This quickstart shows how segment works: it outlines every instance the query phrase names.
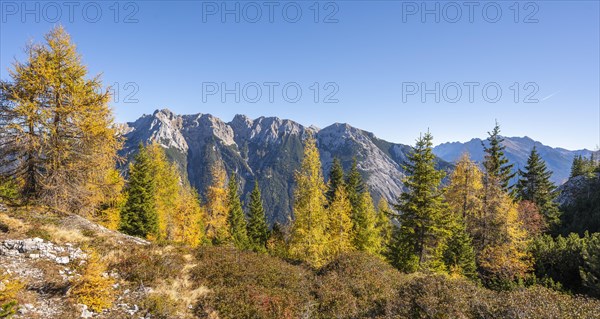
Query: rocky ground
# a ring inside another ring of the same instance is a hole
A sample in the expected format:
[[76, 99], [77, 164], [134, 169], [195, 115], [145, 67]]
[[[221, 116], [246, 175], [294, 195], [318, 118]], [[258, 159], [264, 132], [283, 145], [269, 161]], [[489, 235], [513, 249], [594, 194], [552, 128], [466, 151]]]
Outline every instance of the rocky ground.
[[[94, 250], [108, 263], [115, 263], [123, 258], [122, 249], [130, 251], [137, 249], [143, 250], [150, 246], [148, 242], [112, 231], [76, 215], [68, 215], [46, 212], [38, 208], [24, 208], [14, 209], [0, 203], [0, 261], [0, 274], [4, 279], [0, 280], [0, 293], [13, 281], [20, 283], [22, 288], [17, 295], [18, 304], [12, 318], [34, 319], [55, 318], [160, 318], [148, 306], [147, 299], [156, 292], [165, 291], [169, 284], [176, 283], [180, 285], [184, 278], [166, 283], [158, 280], [154, 287], [145, 286], [143, 282], [132, 282], [122, 278], [121, 274], [111, 266], [102, 276], [111, 278], [114, 283], [111, 288], [114, 299], [111, 308], [96, 314], [86, 306], [78, 303], [72, 293], [73, 284], [81, 276], [89, 257], [87, 251]], [[184, 314], [169, 318], [186, 318], [189, 314]], [[180, 293], [186, 293], [186, 287], [179, 287]]]

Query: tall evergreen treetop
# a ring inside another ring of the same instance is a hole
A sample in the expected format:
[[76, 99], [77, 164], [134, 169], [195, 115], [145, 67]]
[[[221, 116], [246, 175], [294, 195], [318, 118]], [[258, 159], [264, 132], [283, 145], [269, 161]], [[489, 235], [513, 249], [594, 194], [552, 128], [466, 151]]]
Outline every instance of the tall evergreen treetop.
[[400, 212], [398, 219], [401, 227], [395, 233], [392, 241], [390, 254], [392, 263], [402, 270], [410, 272], [420, 269], [426, 269], [439, 270], [442, 266], [442, 253], [443, 243], [448, 234], [447, 226], [448, 222], [448, 212], [442, 196], [440, 185], [445, 173], [435, 169], [435, 156], [432, 151], [432, 136], [429, 132], [418, 139], [404, 167], [408, 176], [405, 181], [407, 191], [401, 194], [399, 203], [395, 208]]
[[327, 199], [330, 205], [334, 200], [336, 191], [341, 187], [345, 187], [343, 167], [339, 158], [335, 157], [329, 174], [328, 187], [326, 194]]
[[499, 182], [502, 189], [508, 192], [514, 187], [509, 185], [511, 179], [515, 177], [516, 173], [512, 171], [514, 164], [507, 164], [509, 162], [504, 153], [505, 147], [502, 143], [505, 139], [500, 136], [500, 127], [497, 121], [492, 132], [488, 132], [489, 137], [487, 139], [489, 147], [482, 143], [486, 154], [483, 163], [488, 176]]
[[227, 221], [232, 239], [235, 246], [241, 249], [249, 248], [248, 247], [247, 225], [244, 213], [242, 207], [238, 190], [238, 186], [236, 174], [232, 173], [229, 180], [227, 197], [228, 215]]
[[254, 187], [250, 195], [248, 222], [247, 231], [249, 239], [254, 247], [259, 250], [265, 249], [270, 234], [264, 210], [262, 203], [261, 194], [257, 181], [255, 181]]
[[357, 160], [354, 156], [350, 171], [347, 175], [346, 182], [346, 189], [348, 197], [352, 206], [352, 211], [354, 215], [356, 211], [361, 204], [361, 195], [365, 190], [365, 186], [360, 173], [358, 170]]
[[152, 164], [150, 157], [146, 148], [140, 143], [138, 153], [134, 156], [134, 161], [130, 166], [130, 170], [129, 183], [127, 187], [127, 191], [128, 195], [126, 203], [121, 213], [121, 219], [119, 229], [123, 232], [130, 235], [146, 238], [151, 237], [156, 237], [158, 233], [158, 218], [155, 205], [155, 183]]
[[524, 170], [519, 170], [519, 180], [517, 184], [517, 194], [519, 199], [530, 201], [534, 203], [540, 211], [546, 218], [548, 225], [555, 225], [559, 220], [559, 213], [557, 205], [553, 201], [556, 195], [553, 193], [555, 186], [550, 180], [552, 172], [547, 169], [546, 164], [542, 159], [534, 146], [531, 152]]

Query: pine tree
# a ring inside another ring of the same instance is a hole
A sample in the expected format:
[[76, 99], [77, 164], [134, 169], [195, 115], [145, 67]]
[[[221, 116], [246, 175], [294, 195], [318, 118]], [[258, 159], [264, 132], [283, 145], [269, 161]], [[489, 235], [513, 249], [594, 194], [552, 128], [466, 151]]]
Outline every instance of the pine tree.
[[344, 178], [344, 173], [342, 165], [340, 160], [336, 157], [333, 162], [329, 175], [328, 188], [326, 195], [329, 205], [333, 202], [337, 190], [342, 187], [345, 187]]
[[517, 195], [519, 199], [535, 203], [535, 204], [545, 218], [547, 224], [551, 227], [556, 227], [560, 220], [558, 207], [554, 200], [556, 196], [554, 193], [555, 186], [550, 180], [552, 172], [547, 169], [546, 164], [541, 158], [534, 146], [531, 152], [524, 170], [519, 170], [519, 180], [517, 184]]
[[500, 136], [500, 128], [497, 122], [492, 132], [488, 132], [489, 137], [487, 139], [489, 146], [486, 146], [482, 143], [486, 154], [484, 160], [483, 164], [486, 170], [486, 173], [493, 178], [498, 180], [503, 190], [510, 192], [514, 185], [509, 186], [509, 184], [516, 174], [512, 171], [514, 164], [508, 164], [509, 160], [504, 155], [505, 146], [501, 143], [505, 140]]
[[254, 248], [261, 251], [265, 249], [270, 234], [264, 209], [262, 203], [261, 193], [259, 188], [258, 181], [255, 181], [254, 187], [250, 195], [250, 201], [248, 205], [249, 209], [247, 231], [250, 242]]
[[68, 34], [60, 25], [45, 35], [45, 45], [36, 44], [27, 47], [27, 63], [17, 62], [10, 72], [11, 81], [0, 83], [0, 144], [0, 171], [2, 175], [15, 178], [21, 187], [21, 192], [24, 197], [61, 210], [75, 211], [83, 214], [94, 213], [96, 209], [113, 195], [104, 192], [117, 156], [116, 152], [122, 146], [114, 127], [112, 114], [108, 104], [110, 96], [107, 90], [103, 90], [99, 77], [89, 78], [88, 72]]
[[448, 211], [443, 201], [440, 185], [444, 173], [435, 169], [435, 156], [432, 151], [432, 135], [428, 132], [417, 140], [416, 145], [408, 157], [408, 161], [404, 167], [408, 176], [405, 181], [407, 191], [401, 194], [400, 202], [395, 208], [400, 212], [399, 217], [400, 227], [393, 237], [390, 254], [392, 264], [401, 270], [411, 272], [421, 269], [444, 270], [441, 255], [444, 242], [448, 235], [447, 224]]
[[344, 189], [340, 188], [335, 192], [335, 196], [328, 208], [328, 236], [329, 240], [328, 257], [335, 257], [341, 254], [352, 250], [352, 245], [353, 235], [352, 231], [353, 225], [352, 220], [350, 216], [352, 207]]
[[367, 252], [376, 255], [381, 253], [383, 246], [382, 229], [378, 228], [378, 218], [370, 193], [366, 191], [361, 194], [360, 205], [356, 211], [354, 227], [353, 245], [358, 250]]
[[305, 261], [313, 267], [320, 267], [328, 260], [327, 251], [327, 245], [329, 240], [327, 236], [327, 224], [328, 219], [325, 209], [326, 199], [324, 194], [326, 189], [323, 179], [319, 154], [314, 137], [309, 133], [304, 146], [304, 156], [300, 170], [296, 172], [295, 176], [296, 184], [293, 212], [295, 219], [291, 228], [290, 236], [289, 251], [290, 256]]
[[155, 183], [151, 160], [146, 148], [140, 143], [137, 154], [135, 155], [134, 160], [129, 169], [129, 182], [127, 186], [127, 200], [121, 213], [121, 217], [119, 229], [123, 232], [130, 235], [146, 238], [158, 235], [158, 218], [155, 205]]
[[232, 173], [229, 179], [228, 187], [227, 200], [228, 214], [227, 221], [231, 237], [235, 246], [241, 249], [245, 249], [249, 247], [249, 242], [247, 234], [247, 224], [241, 203], [238, 188], [238, 184], [236, 174]]
[[211, 185], [207, 188], [206, 197], [207, 202], [206, 203], [207, 216], [206, 225], [206, 237], [214, 244], [220, 244], [230, 240], [230, 234], [227, 219], [228, 215], [227, 198], [227, 189], [225, 186], [226, 172], [220, 164], [215, 164], [211, 169]]

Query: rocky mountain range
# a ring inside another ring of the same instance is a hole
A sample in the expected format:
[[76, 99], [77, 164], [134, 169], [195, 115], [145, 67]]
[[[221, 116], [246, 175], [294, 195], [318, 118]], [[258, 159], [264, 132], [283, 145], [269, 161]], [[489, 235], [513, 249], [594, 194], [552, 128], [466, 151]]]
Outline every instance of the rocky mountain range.
[[[572, 163], [574, 157], [580, 155], [588, 157], [593, 152], [586, 149], [573, 151], [560, 148], [552, 148], [530, 138], [526, 136], [524, 137], [504, 137], [503, 145], [506, 147], [505, 154], [509, 161], [514, 164], [514, 170], [522, 169], [526, 166], [527, 160], [532, 148], [535, 146], [540, 155], [546, 162], [547, 166], [553, 173], [551, 179], [555, 184], [559, 185], [567, 181]], [[444, 143], [437, 146], [433, 150], [436, 155], [446, 161], [451, 162], [457, 161], [464, 152], [469, 153], [471, 159], [482, 164], [484, 157], [484, 153], [482, 145], [482, 139], [475, 138], [465, 143], [458, 142]]]
[[[273, 222], [285, 222], [290, 215], [293, 195], [294, 173], [300, 166], [303, 152], [303, 139], [308, 132], [315, 135], [320, 152], [325, 177], [329, 170], [334, 157], [340, 158], [345, 169], [349, 169], [352, 164], [353, 158], [357, 158], [358, 168], [376, 201], [382, 197], [393, 203], [402, 191], [405, 174], [402, 166], [410, 149], [407, 145], [391, 143], [377, 138], [373, 134], [345, 124], [336, 123], [325, 128], [306, 127], [296, 122], [272, 117], [263, 117], [251, 119], [243, 115], [236, 115], [233, 120], [227, 123], [216, 117], [209, 114], [177, 115], [168, 110], [157, 110], [151, 115], [145, 115], [134, 122], [123, 124], [121, 128], [126, 140], [122, 155], [129, 159], [134, 154], [139, 143], [158, 142], [165, 148], [169, 158], [178, 164], [193, 186], [203, 193], [210, 181], [210, 168], [216, 161], [221, 161], [228, 172], [236, 172], [241, 181], [242, 199], [245, 199], [256, 179], [261, 188], [268, 218]], [[448, 169], [452, 165], [440, 159], [438, 166], [443, 169]]]
[[[303, 152], [303, 139], [309, 132], [316, 137], [325, 176], [329, 170], [334, 157], [340, 158], [345, 169], [349, 169], [355, 156], [360, 171], [375, 200], [383, 197], [393, 203], [402, 191], [405, 172], [402, 167], [410, 151], [410, 146], [393, 143], [377, 138], [374, 134], [348, 125], [337, 123], [324, 128], [306, 127], [296, 122], [275, 117], [262, 117], [251, 119], [243, 115], [237, 115], [229, 123], [209, 114], [177, 115], [168, 110], [164, 109], [142, 117], [133, 122], [120, 125], [126, 140], [122, 153], [128, 160], [136, 152], [138, 143], [158, 142], [165, 148], [169, 158], [177, 164], [193, 186], [202, 194], [210, 181], [210, 169], [214, 163], [223, 163], [228, 173], [235, 172], [240, 180], [243, 201], [249, 193], [256, 179], [260, 185], [268, 218], [272, 222], [286, 222], [291, 214], [295, 171], [299, 168]], [[523, 167], [532, 146], [536, 145], [542, 156], [554, 172], [553, 181], [560, 183], [567, 179], [573, 155], [588, 155], [587, 151], [570, 151], [548, 147], [525, 137], [526, 138], [506, 138], [507, 157], [519, 167]], [[447, 143], [437, 146], [434, 151], [438, 157], [438, 168], [449, 170], [456, 159], [466, 150], [476, 162], [484, 159], [480, 139], [474, 139], [466, 143]]]

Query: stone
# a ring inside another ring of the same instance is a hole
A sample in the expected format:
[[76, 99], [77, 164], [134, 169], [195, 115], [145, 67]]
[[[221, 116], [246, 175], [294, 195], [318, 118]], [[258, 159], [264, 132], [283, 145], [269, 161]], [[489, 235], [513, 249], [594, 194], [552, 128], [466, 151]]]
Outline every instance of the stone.
[[41, 257], [40, 256], [39, 254], [31, 254], [30, 253], [29, 258], [33, 259], [37, 259]]
[[65, 257], [58, 257], [55, 259], [56, 263], [61, 264], [68, 264], [70, 261], [69, 257], [63, 256]]
[[86, 305], [81, 305], [82, 310], [81, 317], [82, 318], [92, 318], [94, 314], [94, 312], [90, 311]]

